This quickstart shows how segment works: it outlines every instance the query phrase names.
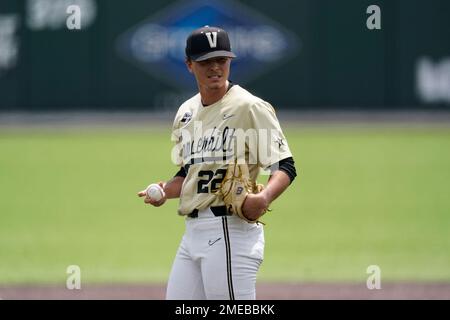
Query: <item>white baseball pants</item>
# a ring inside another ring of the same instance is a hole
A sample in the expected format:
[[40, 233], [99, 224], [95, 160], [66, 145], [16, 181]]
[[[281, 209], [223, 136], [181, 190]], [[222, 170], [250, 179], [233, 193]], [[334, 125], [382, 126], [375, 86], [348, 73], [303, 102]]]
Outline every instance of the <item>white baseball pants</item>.
[[255, 292], [256, 274], [263, 260], [264, 250], [264, 233], [262, 224], [250, 224], [236, 216], [214, 216], [211, 210], [199, 211], [197, 218], [186, 218], [186, 229], [176, 255], [167, 286], [166, 299], [171, 300], [232, 300], [236, 299], [252, 300], [256, 298]]

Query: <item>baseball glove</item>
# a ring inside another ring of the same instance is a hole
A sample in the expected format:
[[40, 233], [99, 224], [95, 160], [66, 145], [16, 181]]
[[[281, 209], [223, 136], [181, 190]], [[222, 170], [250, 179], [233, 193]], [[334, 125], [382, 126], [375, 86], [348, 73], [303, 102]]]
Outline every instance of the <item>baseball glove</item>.
[[259, 193], [264, 189], [264, 185], [253, 183], [251, 180], [247, 164], [230, 163], [228, 167], [226, 174], [215, 195], [221, 196], [229, 212], [237, 215], [244, 220], [250, 223], [261, 222], [257, 220], [250, 220], [243, 214], [242, 209], [243, 204], [246, 198], [249, 193]]

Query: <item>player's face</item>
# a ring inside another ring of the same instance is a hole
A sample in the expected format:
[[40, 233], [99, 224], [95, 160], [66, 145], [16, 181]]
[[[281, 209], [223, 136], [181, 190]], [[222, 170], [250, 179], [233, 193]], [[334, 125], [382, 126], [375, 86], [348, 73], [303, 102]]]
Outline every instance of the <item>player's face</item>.
[[225, 86], [229, 76], [230, 68], [231, 58], [225, 57], [217, 57], [206, 60], [197, 62], [193, 61], [187, 61], [187, 65], [190, 72], [193, 73], [196, 79], [199, 86], [205, 89], [219, 89]]

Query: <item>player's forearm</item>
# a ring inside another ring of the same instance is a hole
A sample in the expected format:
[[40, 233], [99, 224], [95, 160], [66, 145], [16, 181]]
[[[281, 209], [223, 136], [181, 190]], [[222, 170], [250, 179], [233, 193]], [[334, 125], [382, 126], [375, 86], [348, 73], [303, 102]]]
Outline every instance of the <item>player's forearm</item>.
[[164, 184], [164, 191], [167, 199], [178, 198], [179, 198], [184, 180], [185, 178], [180, 176], [176, 176]]
[[263, 191], [264, 195], [266, 198], [269, 204], [282, 194], [288, 187], [290, 185], [291, 181], [289, 177], [284, 171], [278, 170], [277, 170], [270, 177], [267, 185]]

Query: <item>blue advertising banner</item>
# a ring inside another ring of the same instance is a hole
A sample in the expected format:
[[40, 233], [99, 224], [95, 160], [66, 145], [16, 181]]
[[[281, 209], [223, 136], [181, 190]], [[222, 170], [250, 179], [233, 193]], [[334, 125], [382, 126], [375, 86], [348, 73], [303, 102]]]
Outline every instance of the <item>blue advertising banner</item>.
[[381, 0], [377, 1], [359, 0], [338, 1], [326, 0], [275, 1], [229, 0], [155, 1], [135, 0], [126, 5], [119, 1], [79, 0], [5, 0], [0, 3], [0, 110], [8, 111], [33, 110], [175, 110], [179, 104], [196, 92], [195, 80], [185, 67], [185, 39], [192, 30], [205, 25], [220, 26], [229, 32], [233, 50], [238, 56], [232, 61], [231, 79], [271, 102], [278, 108], [305, 109], [359, 109], [450, 108], [450, 21], [447, 15], [450, 10], [450, 2], [443, 0]]

